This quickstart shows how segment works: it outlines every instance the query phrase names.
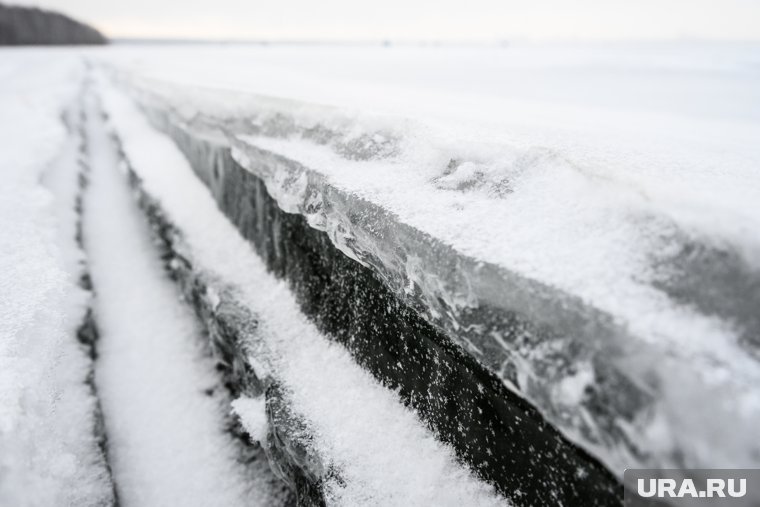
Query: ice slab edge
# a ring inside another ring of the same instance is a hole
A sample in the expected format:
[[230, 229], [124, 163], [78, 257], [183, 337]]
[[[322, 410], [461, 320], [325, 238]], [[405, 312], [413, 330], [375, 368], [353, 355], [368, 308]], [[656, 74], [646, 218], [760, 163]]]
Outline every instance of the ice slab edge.
[[[197, 139], [228, 148], [238, 164], [261, 179], [281, 210], [304, 216], [310, 227], [326, 232], [331, 242], [349, 258], [372, 269], [391, 292], [532, 405], [567, 438], [595, 456], [620, 478], [627, 467], [689, 468], [757, 466], [760, 449], [752, 443], [760, 401], [756, 387], [760, 372], [757, 349], [760, 276], [736, 251], [683, 231], [675, 223], [666, 228], [665, 247], [653, 253], [646, 270], [668, 272], [669, 276], [639, 283], [638, 303], [622, 313], [605, 310], [575, 294], [515, 270], [464, 254], [444, 241], [406, 223], [379, 203], [360, 197], [361, 189], [346, 190], [319, 164], [353, 162], [355, 172], [363, 169], [359, 162], [391, 158], [402, 141], [387, 132], [375, 137], [360, 118], [312, 105], [246, 97], [219, 91], [210, 92], [216, 105], [185, 107], [169, 94], [153, 93], [159, 86], [154, 83], [146, 88], [139, 85], [132, 90], [156, 125], [173, 136], [216, 196], [226, 164], [216, 154], [196, 145]], [[327, 146], [340, 157], [325, 158], [301, 149], [303, 142]], [[642, 230], [649, 230], [648, 220], [661, 223], [664, 216], [640, 216]], [[182, 98], [182, 89], [170, 88]]]
[[171, 123], [160, 111], [153, 111], [152, 117], [174, 140], [189, 160], [195, 172], [208, 187], [222, 210], [252, 244], [274, 274], [289, 281], [303, 311], [327, 335], [344, 344], [359, 362], [388, 387], [398, 391], [403, 400], [415, 409], [443, 441], [452, 445], [461, 459], [518, 505], [525, 503], [581, 502], [587, 505], [617, 505], [620, 501], [619, 484], [612, 474], [586, 452], [570, 442], [521, 397], [510, 391], [502, 380], [456, 344], [420, 313], [425, 309], [418, 304], [416, 309], [389, 287], [381, 272], [347, 255], [327, 232], [312, 227], [304, 215], [286, 212], [270, 194], [266, 181], [235, 161], [229, 146], [192, 133]]

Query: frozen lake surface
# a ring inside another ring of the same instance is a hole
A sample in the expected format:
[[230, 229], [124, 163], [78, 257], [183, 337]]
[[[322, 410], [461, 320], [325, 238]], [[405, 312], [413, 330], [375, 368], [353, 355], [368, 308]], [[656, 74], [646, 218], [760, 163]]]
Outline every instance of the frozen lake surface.
[[[160, 271], [153, 251], [109, 254], [108, 223], [125, 224], [137, 217], [108, 207], [106, 193], [79, 183], [88, 143], [104, 151], [107, 137], [82, 127], [87, 103], [90, 130], [109, 128], [157, 200], [186, 235], [190, 249], [216, 277], [246, 293], [245, 279], [279, 297], [275, 303], [252, 292], [244, 298], [274, 330], [268, 342], [279, 375], [319, 432], [321, 449], [341, 463], [348, 483], [334, 485], [334, 501], [393, 499], [386, 486], [395, 483], [401, 497], [422, 504], [438, 496], [476, 496], [483, 505], [504, 500], [457, 462], [418, 416], [309, 324], [286, 289], [237, 246], [242, 241], [205, 196], [190, 203], [192, 192], [225, 193], [217, 172], [237, 166], [259, 179], [282, 213], [301, 217], [357, 266], [369, 269], [390, 292], [537, 411], [568, 440], [593, 455], [618, 478], [629, 467], [753, 468], [760, 465], [757, 425], [760, 417], [760, 89], [760, 44], [685, 43], [469, 46], [275, 45], [245, 44], [119, 45], [104, 48], [15, 50], [0, 52], [0, 131], [8, 147], [0, 155], [6, 178], [1, 197], [3, 298], [0, 319], [0, 466], [13, 471], [9, 478], [49, 499], [113, 497], [112, 485], [97, 440], [100, 395], [107, 413], [118, 414], [123, 390], [106, 335], [105, 359], [94, 363], [105, 387], [101, 394], [84, 387], [93, 365], [76, 340], [77, 327], [93, 308], [113, 337], [126, 336], [140, 305], [124, 306], [116, 296], [129, 277], [114, 278], [109, 263], [145, 252], [144, 281]], [[236, 408], [250, 434], [260, 433], [262, 402], [241, 397]], [[431, 471], [411, 481], [414, 460], [386, 475], [401, 446]], [[202, 412], [196, 431], [212, 426], [219, 415], [206, 409], [217, 401], [177, 400]], [[341, 395], [338, 378], [361, 379], [342, 412], [328, 410]], [[103, 248], [72, 241], [83, 212]], [[365, 420], [397, 420], [398, 435], [373, 435]], [[343, 376], [306, 367], [311, 353], [330, 359]], [[0, 501], [16, 502], [25, 492], [0, 476]], [[144, 327], [195, 329], [189, 313], [180, 327], [156, 314]], [[95, 297], [80, 279], [95, 255]], [[116, 432], [116, 445], [130, 449], [134, 425]], [[297, 327], [311, 340], [299, 351], [287, 337]], [[77, 200], [87, 193], [99, 209], [97, 220]], [[346, 411], [359, 410], [366, 399], [366, 417], [348, 425]], [[243, 499], [253, 484], [242, 480], [230, 494]], [[238, 470], [225, 453], [213, 468]], [[153, 276], [164, 301], [174, 288]], [[127, 196], [120, 180], [109, 179], [113, 194]], [[122, 461], [116, 472], [139, 469], [140, 463]], [[103, 179], [119, 164], [115, 160], [100, 166]], [[92, 120], [101, 104], [109, 121]], [[97, 281], [115, 279], [100, 295]], [[198, 186], [199, 167], [210, 179]], [[235, 256], [224, 252], [221, 245], [235, 245]], [[452, 481], [451, 491], [434, 486]], [[25, 455], [33, 465], [18, 467]], [[181, 375], [193, 377], [189, 363]]]

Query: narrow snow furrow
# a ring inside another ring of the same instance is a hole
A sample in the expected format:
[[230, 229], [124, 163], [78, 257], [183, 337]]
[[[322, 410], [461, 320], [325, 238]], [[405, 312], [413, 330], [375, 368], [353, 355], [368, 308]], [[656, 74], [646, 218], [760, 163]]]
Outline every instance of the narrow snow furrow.
[[94, 101], [87, 100], [86, 131], [92, 170], [90, 185], [85, 201], [84, 234], [96, 297], [94, 307], [100, 333], [96, 371], [96, 381], [101, 398], [109, 444], [109, 456], [120, 500], [125, 505], [149, 506], [278, 505], [277, 492], [269, 487], [271, 477], [255, 476], [240, 460], [239, 444], [225, 430], [225, 413], [228, 407], [211, 359], [203, 353], [196, 320], [161, 269], [157, 249], [150, 241], [149, 232], [134, 206], [123, 174], [118, 171], [117, 156]]
[[88, 370], [85, 382], [92, 398], [92, 443], [98, 450], [96, 465], [103, 470], [104, 481], [109, 485], [101, 498], [92, 498], [93, 504], [100, 505], [118, 505], [118, 501], [107, 454], [107, 445], [102, 410], [94, 378], [94, 362], [97, 356], [97, 327], [94, 321], [92, 309], [93, 297], [88, 262], [84, 249], [82, 229], [83, 225], [83, 201], [88, 181], [89, 167], [87, 152], [87, 142], [84, 131], [85, 125], [82, 97], [88, 86], [84, 84], [79, 96], [67, 110], [63, 117], [69, 132], [66, 147], [56, 163], [44, 174], [43, 183], [55, 194], [56, 212], [59, 223], [59, 242], [66, 247], [62, 251], [70, 278], [78, 282], [77, 292], [80, 316], [79, 324], [72, 333], [82, 346], [83, 350], [88, 356]]
[[[236, 295], [237, 303], [244, 305], [259, 318], [257, 333], [264, 342], [250, 345], [257, 353], [246, 358], [258, 377], [272, 377], [286, 389], [296, 411], [304, 416], [314, 436], [314, 445], [327, 468], [336, 467], [341, 479], [333, 481], [328, 473], [324, 484], [326, 501], [332, 505], [502, 505], [508, 502], [466, 468], [457, 463], [452, 450], [438, 441], [413, 412], [402, 405], [397, 395], [385, 388], [355, 362], [344, 348], [329, 342], [301, 312], [288, 286], [268, 273], [262, 261], [229, 221], [221, 214], [208, 191], [192, 172], [187, 161], [171, 141], [154, 130], [126, 97], [108, 88], [103, 99], [111, 124], [119, 138], [131, 168], [142, 181], [143, 189], [160, 203], [169, 220], [179, 229], [186, 241], [184, 255], [189, 256], [191, 263], [206, 271], [220, 294], [229, 289]], [[252, 437], [262, 439], [263, 406], [255, 400], [241, 399], [235, 407], [246, 427], [258, 429]]]

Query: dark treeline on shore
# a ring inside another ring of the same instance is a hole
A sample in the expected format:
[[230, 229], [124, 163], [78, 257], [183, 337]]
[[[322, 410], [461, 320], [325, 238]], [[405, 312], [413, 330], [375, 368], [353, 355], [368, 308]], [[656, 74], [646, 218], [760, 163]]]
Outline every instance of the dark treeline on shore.
[[6, 5], [0, 4], [0, 45], [55, 45], [78, 44], [104, 44], [108, 41], [100, 32], [89, 26], [74, 20], [62, 14], [40, 9]]

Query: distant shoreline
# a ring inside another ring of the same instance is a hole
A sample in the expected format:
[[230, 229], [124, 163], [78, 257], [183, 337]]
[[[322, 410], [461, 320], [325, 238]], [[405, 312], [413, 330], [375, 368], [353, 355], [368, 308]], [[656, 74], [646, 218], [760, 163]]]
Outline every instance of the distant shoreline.
[[108, 43], [108, 39], [96, 29], [60, 13], [32, 7], [25, 7], [0, 4], [0, 46], [77, 45], [100, 45]]

